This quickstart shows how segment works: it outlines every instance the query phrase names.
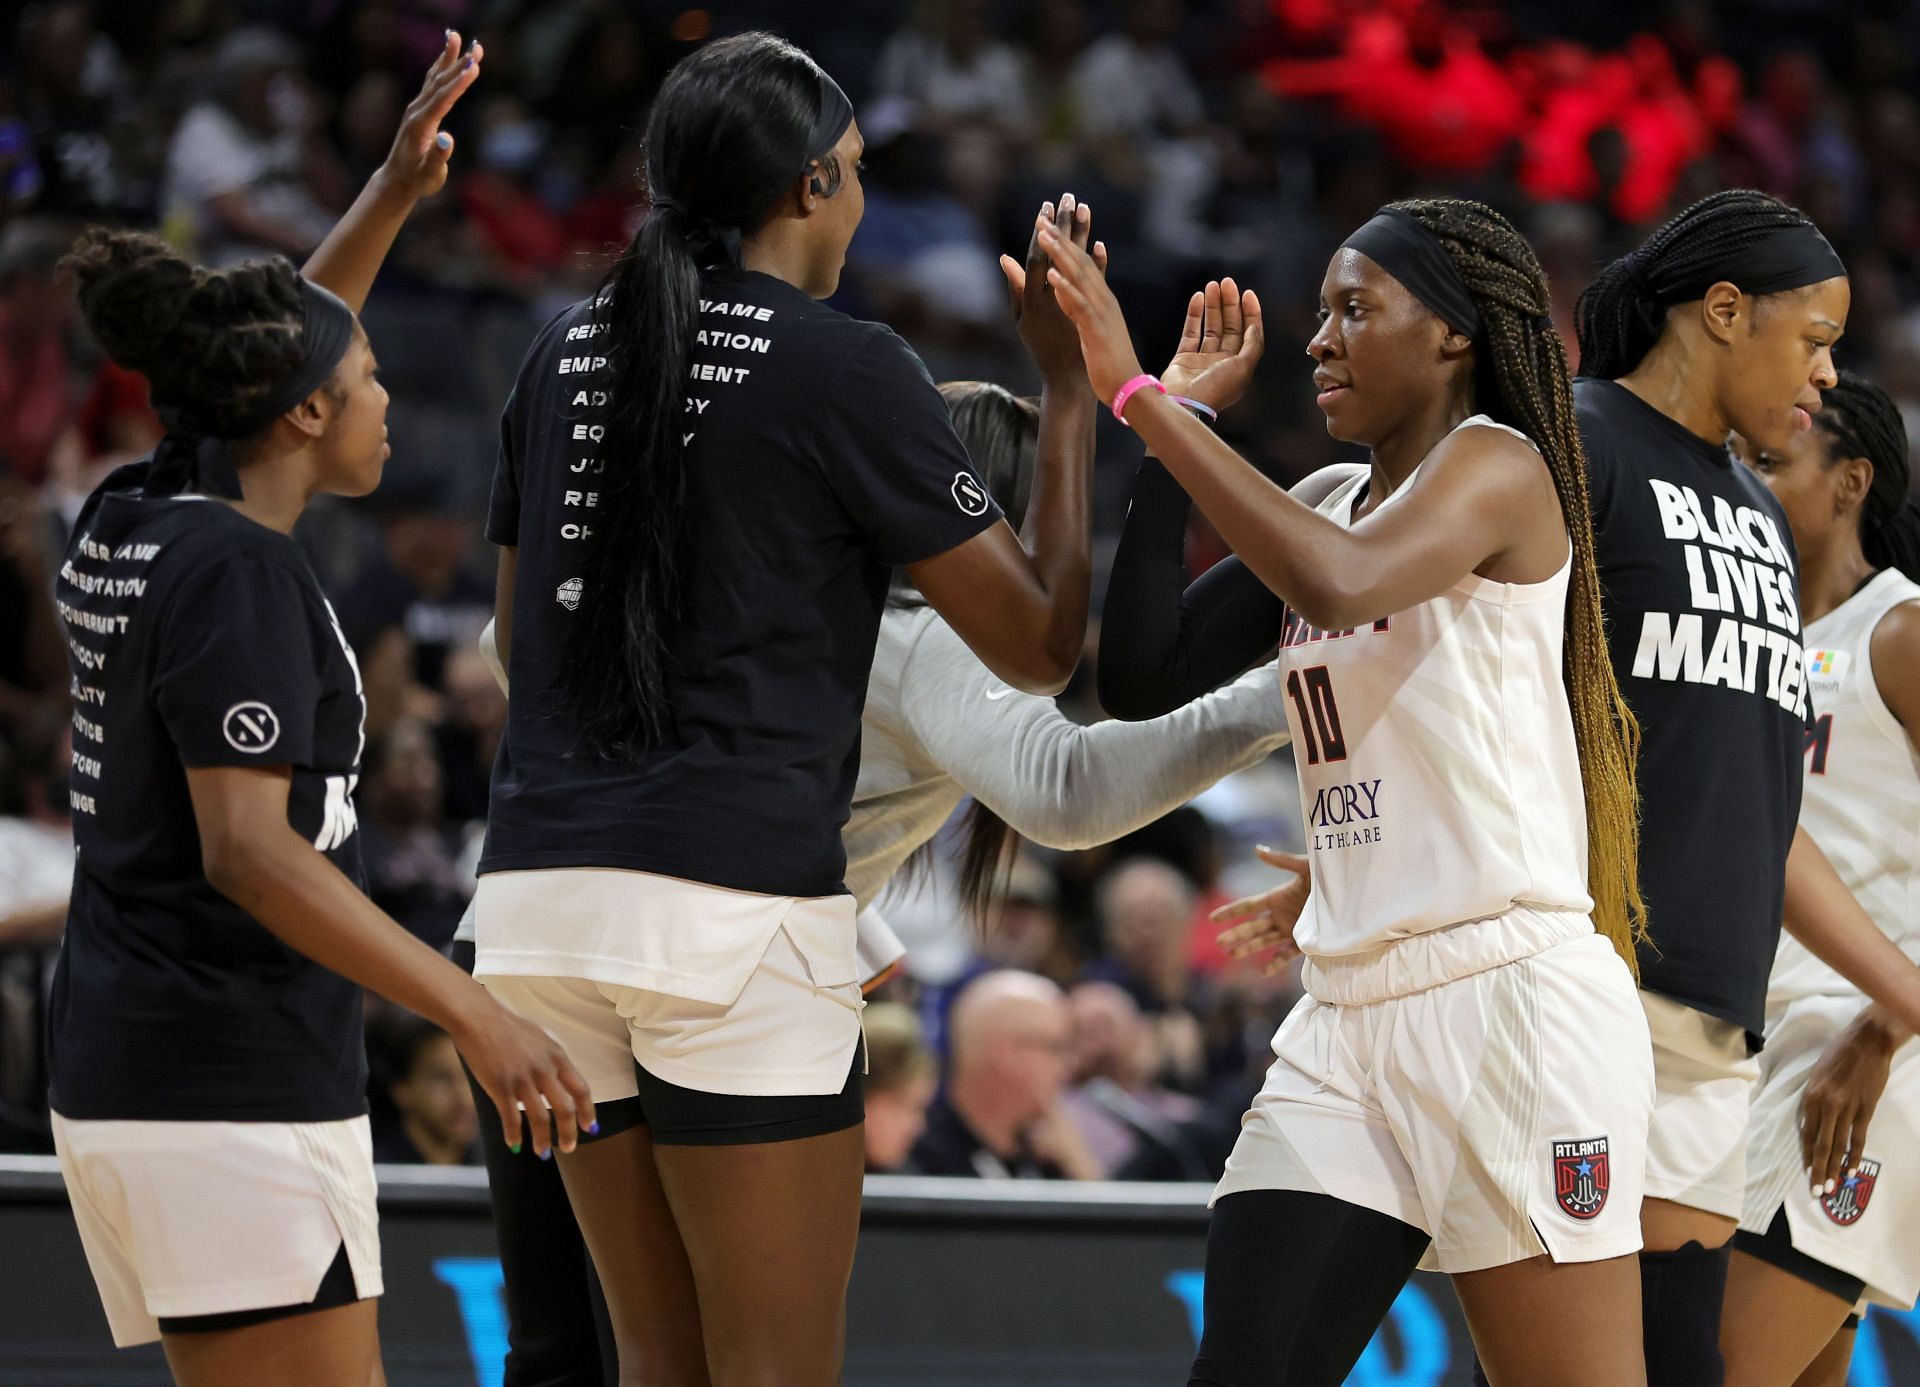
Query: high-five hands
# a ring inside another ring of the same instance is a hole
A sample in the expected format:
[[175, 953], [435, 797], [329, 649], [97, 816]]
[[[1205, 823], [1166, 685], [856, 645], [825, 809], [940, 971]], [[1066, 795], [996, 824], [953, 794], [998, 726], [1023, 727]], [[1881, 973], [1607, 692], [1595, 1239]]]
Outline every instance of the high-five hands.
[[[1008, 284], [1014, 315], [1024, 345], [1047, 383], [1056, 388], [1070, 381], [1077, 385], [1085, 374], [1077, 331], [1062, 312], [1047, 279], [1048, 258], [1039, 246], [1039, 227], [1054, 227], [1064, 239], [1085, 252], [1091, 236], [1091, 210], [1068, 191], [1056, 202], [1043, 203], [1024, 266], [1009, 255], [1002, 255], [999, 262]], [[1107, 259], [1104, 242], [1093, 242], [1090, 255], [1098, 273], [1104, 277]]]

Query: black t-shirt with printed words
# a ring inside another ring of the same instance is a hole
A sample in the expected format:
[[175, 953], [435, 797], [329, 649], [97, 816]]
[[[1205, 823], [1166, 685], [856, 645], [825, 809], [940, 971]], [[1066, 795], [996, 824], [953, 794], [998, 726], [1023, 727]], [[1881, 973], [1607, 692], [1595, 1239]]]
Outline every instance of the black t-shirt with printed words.
[[311, 1122], [347, 1119], [367, 1111], [361, 989], [287, 946], [206, 881], [186, 768], [290, 767], [288, 825], [358, 884], [362, 875], [353, 793], [362, 749], [364, 705], [358, 670], [304, 555], [291, 538], [255, 523], [221, 501], [201, 497], [147, 498], [140, 494], [144, 463], [110, 476], [81, 512], [56, 585], [72, 677], [74, 763], [71, 786], [76, 859], [72, 904], [52, 991], [49, 1027], [52, 1108], [68, 1118]]
[[858, 766], [860, 717], [891, 570], [951, 550], [1001, 519], [973, 469], [923, 364], [890, 329], [846, 317], [772, 276], [727, 269], [706, 274], [684, 405], [689, 475], [687, 616], [670, 635], [672, 736], [632, 767], [586, 755], [557, 676], [570, 624], [580, 604], [584, 546], [593, 542], [602, 471], [624, 463], [597, 455], [609, 379], [594, 301], [582, 301], [550, 323], [528, 353], [506, 411], [487, 533], [496, 544], [517, 547], [508, 727], [495, 768], [484, 871], [591, 866], [637, 869], [763, 894], [813, 896], [842, 892], [845, 861], [841, 838]]
[[1765, 990], [1781, 927], [1785, 864], [1799, 814], [1807, 701], [1794, 543], [1784, 513], [1766, 487], [1722, 447], [1708, 444], [1613, 381], [1586, 379], [1575, 385], [1577, 413], [1588, 460], [1600, 576], [1615, 672], [1640, 725], [1641, 877], [1653, 947], [1640, 950], [1643, 986], [1747, 1029], [1756, 1045], [1763, 1029]]

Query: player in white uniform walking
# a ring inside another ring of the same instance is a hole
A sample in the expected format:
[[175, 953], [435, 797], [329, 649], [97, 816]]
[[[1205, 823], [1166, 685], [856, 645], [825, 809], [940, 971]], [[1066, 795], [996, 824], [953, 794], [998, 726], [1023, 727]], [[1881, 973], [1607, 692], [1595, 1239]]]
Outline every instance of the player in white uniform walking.
[[[1310, 840], [1313, 888], [1298, 921], [1276, 920], [1277, 943], [1304, 953], [1307, 996], [1274, 1038], [1275, 1060], [1217, 1192], [1208, 1251], [1205, 1327], [1192, 1387], [1340, 1384], [1422, 1256], [1450, 1274], [1496, 1383], [1626, 1385], [1643, 1380], [1636, 1253], [1644, 1141], [1653, 1098], [1649, 1038], [1628, 962], [1638, 928], [1632, 730], [1605, 651], [1581, 456], [1564, 354], [1547, 318], [1547, 281], [1530, 247], [1502, 217], [1477, 203], [1441, 199], [1392, 205], [1347, 240], [1322, 282], [1323, 325], [1308, 347], [1331, 434], [1372, 448], [1372, 467], [1317, 473], [1288, 497], [1140, 373], [1120, 311], [1087, 257], [1048, 245], [1063, 308], [1077, 325], [1094, 385], [1203, 508], [1246, 567], [1288, 604], [1280, 658]], [[1168, 385], [1195, 397], [1262, 344], [1257, 301], [1221, 285], [1219, 335], [1203, 333], [1197, 304]]]
[[[1909, 1030], [1789, 935], [1782, 938], [1768, 988], [1766, 1045], [1749, 1126], [1746, 1198], [1730, 1270], [1720, 1340], [1730, 1383], [1838, 1387], [1846, 1380], [1858, 1310], [1870, 1302], [1910, 1309], [1920, 1294], [1920, 1171], [1911, 1155], [1920, 1145], [1920, 1053]], [[1800, 597], [1813, 713], [1800, 821], [1874, 920], [1911, 958], [1920, 959], [1920, 581], [1920, 509], [1909, 496], [1908, 438], [1897, 406], [1879, 387], [1845, 373], [1825, 395], [1814, 427], [1780, 450], [1740, 449], [1786, 510], [1801, 561]]]

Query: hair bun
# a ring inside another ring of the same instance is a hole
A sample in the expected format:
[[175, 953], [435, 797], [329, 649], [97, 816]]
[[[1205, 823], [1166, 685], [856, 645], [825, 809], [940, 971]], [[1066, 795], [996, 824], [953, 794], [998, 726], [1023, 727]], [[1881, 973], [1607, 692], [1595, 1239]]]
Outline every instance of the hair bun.
[[61, 264], [75, 276], [81, 310], [93, 335], [116, 365], [146, 374], [160, 360], [204, 276], [162, 239], [147, 233], [94, 227], [83, 232]]

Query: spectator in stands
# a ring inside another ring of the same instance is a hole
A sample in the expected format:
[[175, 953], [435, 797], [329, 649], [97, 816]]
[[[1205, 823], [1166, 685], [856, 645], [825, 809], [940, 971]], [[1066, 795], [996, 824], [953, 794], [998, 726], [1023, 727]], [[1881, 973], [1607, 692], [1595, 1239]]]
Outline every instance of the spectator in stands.
[[911, 107], [915, 127], [933, 133], [943, 133], [958, 125], [971, 124], [993, 127], [1010, 139], [1023, 139], [1031, 130], [1020, 57], [1013, 48], [993, 35], [991, 0], [925, 0], [920, 19], [897, 32], [883, 50], [873, 84], [876, 97], [900, 99]]
[[408, 930], [436, 949], [446, 948], [474, 891], [474, 875], [459, 863], [465, 845], [458, 831], [443, 825], [443, 778], [431, 730], [419, 719], [403, 718], [369, 741], [363, 763], [363, 779], [357, 798], [368, 896]]
[[40, 212], [75, 217], [123, 217], [142, 213], [150, 193], [126, 166], [115, 125], [116, 105], [126, 97], [126, 69], [112, 41], [99, 31], [95, 5], [86, 0], [56, 0], [23, 7], [19, 19], [20, 133], [24, 142], [11, 152], [17, 161], [0, 178], [14, 194]]
[[1198, 87], [1172, 41], [1179, 31], [1185, 10], [1180, 0], [1127, 0], [1123, 28], [1092, 43], [1075, 66], [1072, 79], [1086, 131], [1095, 138], [1117, 138], [1132, 142], [1185, 138], [1202, 133], [1205, 109]]
[[75, 467], [81, 445], [76, 425], [77, 403], [67, 337], [72, 318], [72, 291], [54, 272], [66, 242], [62, 232], [48, 223], [24, 220], [9, 226], [0, 238], [0, 472], [37, 487], [64, 464]]
[[867, 1058], [867, 1069], [864, 1092], [866, 1169], [871, 1172], [897, 1171], [905, 1165], [925, 1129], [928, 1110], [936, 1092], [939, 1069], [925, 1042], [918, 1020], [910, 1009], [898, 1003], [870, 1002], [862, 1016]]
[[438, 719], [442, 667], [451, 649], [472, 649], [493, 610], [493, 587], [469, 566], [477, 526], [465, 509], [458, 478], [448, 468], [418, 464], [405, 470], [395, 465], [372, 502], [382, 516], [381, 545], [341, 594], [336, 604], [344, 633], [360, 659], [368, 703], [369, 734], [380, 732], [397, 717], [409, 715]]
[[949, 1064], [944, 1092], [928, 1114], [926, 1131], [915, 1145], [909, 1166], [916, 1173], [962, 1177], [1098, 1179], [1102, 1172], [1061, 1102], [1070, 1070], [1071, 1022], [1065, 999], [1057, 985], [1035, 974], [1005, 969], [981, 975], [961, 992], [948, 1019]]
[[446, 716], [433, 729], [443, 774], [445, 818], [453, 825], [478, 824], [486, 818], [491, 771], [506, 721], [506, 698], [486, 662], [474, 648], [453, 646], [442, 668]]
[[[1067, 996], [1073, 1023], [1074, 1086], [1064, 1102], [1108, 1178], [1135, 1180], [1173, 1179], [1202, 1180], [1218, 1177], [1232, 1140], [1207, 1142], [1201, 1101], [1158, 1084], [1154, 1073], [1158, 1056], [1156, 1038], [1134, 999], [1121, 987], [1104, 981], [1078, 984]], [[1219, 1165], [1209, 1161], [1208, 1148], [1218, 1148]]]
[[64, 927], [73, 873], [74, 849], [67, 802], [66, 769], [71, 757], [70, 738], [44, 725], [25, 739], [0, 739], [0, 1151], [51, 1152], [51, 1132], [46, 1110], [47, 1078], [44, 1061], [44, 1001], [54, 947]]
[[373, 1147], [375, 1162], [398, 1164], [467, 1165], [476, 1163], [479, 1119], [459, 1056], [450, 1037], [424, 1018], [395, 1009], [386, 1009], [369, 1026], [368, 1044], [370, 1069], [375, 1090]]
[[1201, 1028], [1192, 1008], [1195, 988], [1188, 943], [1197, 895], [1189, 881], [1165, 862], [1137, 857], [1114, 866], [1099, 888], [1098, 901], [1106, 955], [1087, 970], [1088, 980], [1114, 982], [1130, 994], [1149, 1019], [1159, 1050], [1153, 1073], [1183, 1090], [1195, 1091], [1204, 1085], [1207, 1069], [1206, 1049]]
[[198, 257], [210, 265], [222, 265], [268, 252], [300, 257], [323, 239], [343, 205], [344, 177], [315, 133], [315, 98], [300, 76], [301, 50], [276, 31], [262, 27], [238, 29], [223, 41], [212, 72], [213, 95], [189, 108], [175, 132], [168, 158], [165, 204], [181, 235], [193, 241]]
[[65, 649], [51, 590], [53, 562], [47, 510], [27, 483], [0, 471], [0, 737], [44, 737], [51, 722], [64, 722], [67, 685]]

